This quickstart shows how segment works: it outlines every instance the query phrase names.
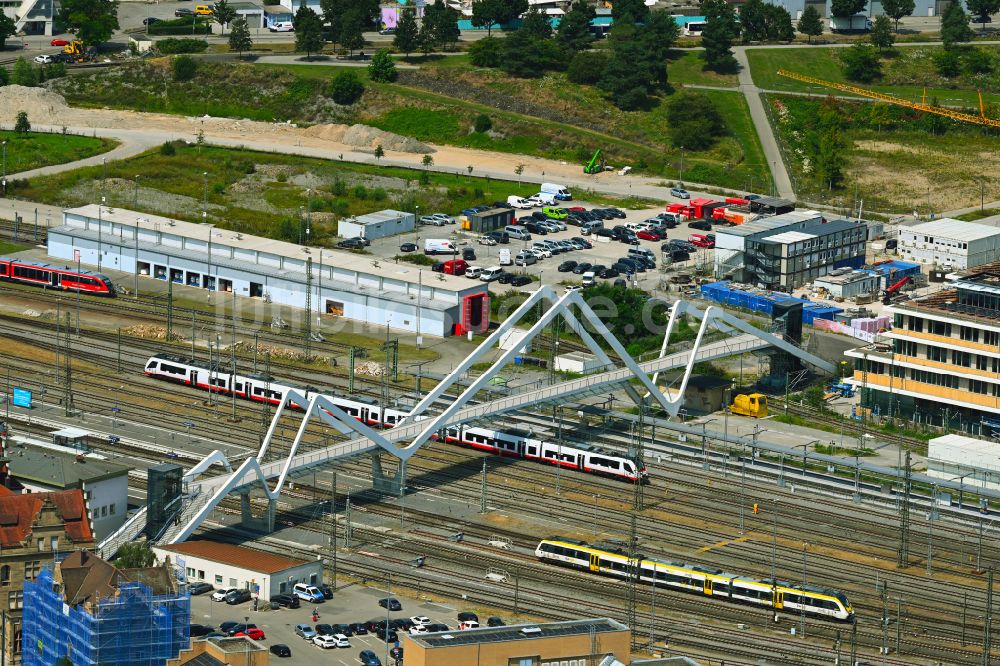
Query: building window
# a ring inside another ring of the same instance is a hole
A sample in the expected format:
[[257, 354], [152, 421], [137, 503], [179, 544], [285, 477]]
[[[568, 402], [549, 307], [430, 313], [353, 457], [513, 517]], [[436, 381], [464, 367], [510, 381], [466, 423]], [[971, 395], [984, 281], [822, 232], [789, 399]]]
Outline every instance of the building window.
[[110, 506], [109, 504], [109, 514], [113, 516], [116, 512], [116, 509], [115, 504], [111, 504]]
[[50, 539], [50, 549], [54, 552], [58, 551], [59, 541], [59, 536], [51, 536]]
[[988, 394], [988, 384], [982, 381], [970, 379], [969, 382], [969, 390], [974, 393], [981, 394]]
[[917, 317], [911, 316], [907, 316], [907, 329], [911, 331], [918, 332], [923, 332], [923, 319]]
[[0, 569], [0, 586], [5, 586], [9, 585], [10, 581], [10, 565], [3, 565]]
[[[508, 659], [508, 666], [535, 666], [539, 664], [540, 657], [514, 657]], [[555, 661], [550, 663], [554, 666], [558, 666], [559, 662]], [[540, 662], [545, 666], [550, 662]]]
[[931, 320], [929, 323], [929, 332], [932, 334], [947, 337], [951, 337], [951, 324], [946, 322], [942, 322]]
[[10, 610], [14, 610], [23, 608], [23, 591], [12, 591], [8, 593], [8, 607]]
[[964, 326], [960, 326], [960, 333], [961, 339], [967, 341], [978, 342], [979, 338], [979, 329]]
[[186, 570], [186, 574], [189, 578], [193, 578], [194, 576], [195, 571], [193, 568], [189, 567]]
[[107, 512], [107, 507], [106, 505], [101, 507], [101, 516], [102, 518], [107, 517], [108, 511]]
[[38, 539], [37, 540], [37, 550], [40, 552], [44, 551], [44, 539], [40, 538]]
[[198, 579], [200, 580], [204, 580], [205, 578], [205, 572], [202, 570], [198, 570]]
[[237, 579], [231, 578], [229, 580], [229, 587], [237, 587], [238, 584]]
[[218, 585], [222, 585], [223, 583], [223, 577], [220, 575], [216, 575], [215, 578], [215, 584]]
[[962, 367], [971, 367], [971, 354], [968, 352], [961, 352], [953, 349], [951, 353], [952, 363]]
[[988, 345], [996, 346], [1000, 346], [1000, 332], [995, 331], [983, 330], [983, 342]]
[[976, 368], [979, 370], [988, 370], [988, 365], [989, 359], [986, 357], [980, 355], [976, 355]]
[[24, 568], [24, 576], [25, 580], [34, 580], [39, 574], [41, 570], [41, 561], [33, 561], [31, 562], [26, 562]]
[[928, 346], [926, 349], [926, 356], [928, 360], [940, 362], [947, 362], [947, 350], [938, 347]]

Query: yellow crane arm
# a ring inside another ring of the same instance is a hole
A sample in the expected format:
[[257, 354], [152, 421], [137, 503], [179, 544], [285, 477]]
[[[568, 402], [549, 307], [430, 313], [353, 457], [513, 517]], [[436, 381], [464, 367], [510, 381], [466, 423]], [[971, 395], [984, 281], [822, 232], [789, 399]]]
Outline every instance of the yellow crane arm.
[[965, 122], [1000, 128], [1000, 120], [991, 119], [986, 117], [980, 92], [980, 115], [978, 116], [922, 103], [916, 103], [883, 93], [866, 89], [851, 85], [826, 81], [798, 73], [781, 69], [776, 72], [782, 76], [804, 82], [827, 87], [876, 100], [925, 112], [943, 116]]

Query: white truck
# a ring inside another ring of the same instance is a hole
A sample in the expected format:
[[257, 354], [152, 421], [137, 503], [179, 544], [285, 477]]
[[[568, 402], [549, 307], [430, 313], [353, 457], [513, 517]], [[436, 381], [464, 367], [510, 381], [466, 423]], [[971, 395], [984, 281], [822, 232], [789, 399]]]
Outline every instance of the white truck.
[[830, 26], [831, 32], [838, 33], [866, 33], [871, 31], [872, 27], [872, 22], [870, 18], [863, 14], [858, 14], [845, 17], [830, 16]]
[[565, 201], [572, 200], [572, 194], [564, 185], [552, 183], [542, 183], [539, 191], [543, 194], [548, 194], [561, 201]]
[[456, 247], [453, 242], [447, 239], [425, 239], [425, 244], [424, 253], [428, 255], [445, 254], [453, 254], [457, 252]]

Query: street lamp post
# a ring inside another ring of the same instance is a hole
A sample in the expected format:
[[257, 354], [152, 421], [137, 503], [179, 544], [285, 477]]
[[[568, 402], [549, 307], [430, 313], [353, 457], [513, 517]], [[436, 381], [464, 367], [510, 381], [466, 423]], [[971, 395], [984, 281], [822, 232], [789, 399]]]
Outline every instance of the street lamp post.
[[7, 141], [3, 140], [0, 144], [2, 147], [2, 177], [5, 181], [6, 177], [6, 149]]
[[101, 271], [102, 259], [102, 245], [103, 211], [104, 206], [106, 202], [106, 197], [102, 196], [100, 205], [99, 205], [98, 244], [98, 252], [97, 261], [98, 271]]
[[136, 175], [134, 181], [135, 185], [134, 189], [134, 193], [133, 210], [137, 209], [138, 201], [138, 195], [140, 175]]

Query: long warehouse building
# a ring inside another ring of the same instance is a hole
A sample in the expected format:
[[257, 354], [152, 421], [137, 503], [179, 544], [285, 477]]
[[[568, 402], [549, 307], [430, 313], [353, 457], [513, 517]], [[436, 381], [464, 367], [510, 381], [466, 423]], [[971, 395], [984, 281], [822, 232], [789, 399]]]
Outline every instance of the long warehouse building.
[[48, 230], [48, 255], [60, 260], [145, 276], [198, 288], [229, 293], [273, 303], [312, 311], [405, 331], [442, 337], [487, 330], [490, 292], [484, 283], [345, 251], [304, 246], [134, 211], [98, 205], [88, 205], [64, 211], [62, 226]]

